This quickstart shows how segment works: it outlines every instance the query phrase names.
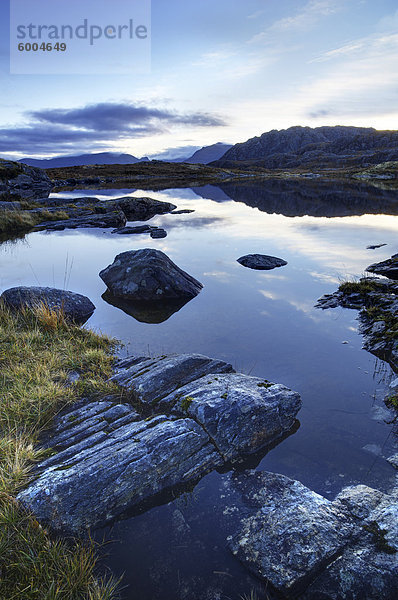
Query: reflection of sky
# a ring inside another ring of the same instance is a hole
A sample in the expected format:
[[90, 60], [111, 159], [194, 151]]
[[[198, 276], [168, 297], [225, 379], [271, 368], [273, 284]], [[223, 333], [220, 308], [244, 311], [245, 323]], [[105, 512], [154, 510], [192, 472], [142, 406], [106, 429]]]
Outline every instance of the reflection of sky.
[[[196, 209], [192, 214], [158, 216], [149, 221], [168, 230], [168, 238], [153, 241], [148, 235], [118, 236], [107, 230], [68, 231], [52, 233], [35, 233], [16, 243], [0, 245], [0, 289], [18, 285], [49, 285], [73, 290], [90, 296], [97, 308], [87, 325], [122, 339], [131, 354], [162, 354], [170, 352], [198, 352], [230, 361], [237, 370], [285, 384], [301, 393], [304, 404], [299, 414], [301, 428], [262, 459], [261, 468], [286, 474], [325, 494], [332, 495], [344, 485], [358, 483], [386, 487], [394, 471], [383, 458], [377, 458], [368, 451], [370, 447], [379, 447], [383, 457], [391, 455], [390, 427], [378, 417], [389, 369], [374, 375], [376, 360], [361, 348], [363, 342], [357, 332], [356, 312], [342, 309], [323, 311], [313, 308], [318, 297], [336, 290], [338, 282], [350, 275], [359, 276], [369, 264], [397, 252], [396, 234], [398, 218], [379, 215], [337, 218], [288, 217], [267, 214], [236, 202], [213, 202], [179, 190], [178, 197], [171, 193], [137, 191], [133, 195], [146, 195], [173, 202], [179, 207]], [[120, 252], [147, 247], [160, 249], [181, 267], [205, 285], [199, 295], [161, 324], [141, 323], [100, 299], [105, 287], [98, 274]], [[125, 581], [140, 586], [140, 575], [128, 567], [131, 556], [141, 555], [140, 538], [132, 534], [132, 521], [117, 527], [112, 537], [121, 537], [126, 550], [115, 558], [114, 568], [128, 571]], [[250, 270], [235, 261], [247, 253], [265, 253], [287, 259], [288, 265], [269, 272]], [[211, 477], [198, 486], [202, 509], [217, 490]], [[223, 552], [225, 540], [217, 538], [216, 530], [208, 536], [220, 549], [215, 559], [223, 566], [230, 560]], [[152, 555], [142, 554], [143, 571], [153, 564]], [[388, 243], [386, 247], [371, 251], [365, 246], [380, 242]], [[149, 531], [153, 524], [152, 512], [146, 521]], [[184, 560], [190, 560], [190, 551], [184, 551]], [[97, 197], [110, 196], [95, 190]]]

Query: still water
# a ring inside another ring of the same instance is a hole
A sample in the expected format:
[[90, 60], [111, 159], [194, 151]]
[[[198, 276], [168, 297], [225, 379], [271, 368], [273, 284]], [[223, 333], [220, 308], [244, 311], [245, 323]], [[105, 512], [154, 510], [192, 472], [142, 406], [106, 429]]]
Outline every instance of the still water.
[[[77, 190], [57, 195], [73, 197], [91, 194], [102, 199], [127, 195], [148, 196], [175, 203], [179, 209], [194, 209], [191, 214], [157, 216], [149, 222], [167, 230], [167, 238], [152, 240], [148, 234], [125, 236], [112, 234], [110, 230], [82, 230], [31, 234], [22, 239], [0, 245], [0, 290], [24, 284], [65, 288], [87, 295], [98, 308], [86, 325], [121, 339], [125, 345], [124, 353], [156, 355], [169, 353], [198, 352], [230, 362], [236, 370], [285, 384], [301, 394], [303, 402], [298, 430], [249, 467], [286, 474], [331, 499], [345, 485], [361, 483], [388, 490], [395, 473], [386, 460], [398, 445], [382, 399], [392, 375], [390, 368], [362, 349], [362, 340], [357, 331], [356, 311], [341, 309], [322, 311], [313, 307], [319, 297], [335, 290], [341, 280], [362, 275], [367, 265], [397, 253], [398, 214], [396, 197], [372, 189], [372, 199], [350, 199], [351, 190], [340, 189], [326, 198], [307, 195], [293, 183], [282, 195], [255, 187], [226, 190], [210, 187], [149, 192], [137, 190]], [[113, 541], [106, 548], [106, 563], [116, 575], [124, 573], [123, 600], [195, 600], [238, 599], [255, 588], [262, 599], [268, 594], [228, 552], [223, 517], [227, 502], [224, 485], [229, 473], [212, 473], [200, 481], [194, 490], [125, 519], [97, 534]], [[205, 285], [198, 296], [161, 323], [142, 323], [101, 298], [106, 288], [97, 273], [111, 263], [119, 252], [147, 247], [160, 249], [181, 267]], [[287, 260], [287, 266], [266, 272], [247, 269], [235, 262], [240, 256], [251, 253], [269, 254]], [[376, 250], [365, 249], [369, 244], [388, 244]]]

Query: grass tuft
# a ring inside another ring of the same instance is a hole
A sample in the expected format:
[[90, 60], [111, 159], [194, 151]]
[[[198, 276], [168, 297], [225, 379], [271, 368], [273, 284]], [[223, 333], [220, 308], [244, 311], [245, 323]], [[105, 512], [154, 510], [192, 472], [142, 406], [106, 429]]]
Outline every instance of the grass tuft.
[[[117, 581], [97, 579], [97, 555], [94, 543], [68, 542], [53, 538], [39, 524], [32, 515], [26, 512], [15, 500], [16, 493], [28, 481], [32, 464], [45, 457], [47, 452], [37, 447], [39, 435], [49, 425], [57, 412], [85, 395], [96, 397], [106, 393], [119, 393], [115, 385], [107, 381], [111, 374], [115, 341], [67, 322], [63, 313], [51, 309], [43, 304], [31, 310], [11, 311], [0, 300], [0, 557], [0, 598], [10, 600], [110, 600], [115, 597]], [[68, 378], [70, 371], [78, 371], [81, 375], [77, 382], [71, 383]]]

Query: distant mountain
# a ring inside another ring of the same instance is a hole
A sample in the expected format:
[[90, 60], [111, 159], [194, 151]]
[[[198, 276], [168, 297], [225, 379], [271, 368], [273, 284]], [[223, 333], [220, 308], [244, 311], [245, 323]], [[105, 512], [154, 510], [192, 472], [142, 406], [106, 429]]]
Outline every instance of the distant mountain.
[[221, 158], [228, 150], [232, 148], [232, 144], [227, 144], [219, 142], [212, 145], [206, 146], [196, 151], [193, 155], [188, 158], [179, 161], [193, 164], [208, 164]]
[[398, 160], [398, 131], [378, 131], [372, 128], [351, 127], [347, 126], [321, 127], [315, 128], [297, 126], [284, 130], [273, 130], [233, 146], [219, 160], [213, 161], [212, 166], [231, 168], [235, 167], [242, 168], [260, 167], [269, 169], [294, 168], [304, 168], [309, 169], [360, 166], [366, 167], [370, 165], [392, 160]]
[[74, 166], [79, 166], [99, 164], [134, 164], [138, 162], [149, 161], [147, 157], [139, 159], [129, 154], [123, 154], [107, 152], [102, 153], [86, 154], [71, 156], [60, 156], [49, 159], [43, 159], [23, 158], [18, 161], [30, 166], [39, 167], [44, 169]]

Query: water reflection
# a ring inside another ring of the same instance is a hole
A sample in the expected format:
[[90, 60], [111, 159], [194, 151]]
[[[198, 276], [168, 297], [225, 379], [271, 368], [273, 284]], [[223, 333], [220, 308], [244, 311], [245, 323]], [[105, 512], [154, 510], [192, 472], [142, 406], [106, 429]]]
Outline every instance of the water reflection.
[[193, 298], [185, 298], [181, 300], [170, 301], [138, 302], [114, 296], [108, 290], [102, 295], [102, 299], [109, 304], [121, 310], [128, 315], [143, 323], [158, 324], [167, 320], [189, 302]]

